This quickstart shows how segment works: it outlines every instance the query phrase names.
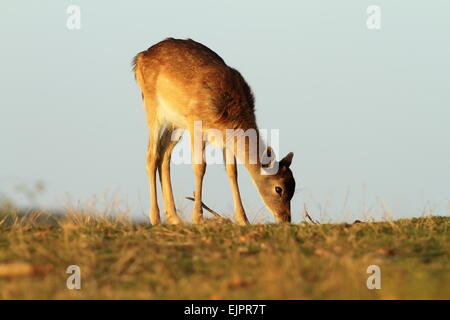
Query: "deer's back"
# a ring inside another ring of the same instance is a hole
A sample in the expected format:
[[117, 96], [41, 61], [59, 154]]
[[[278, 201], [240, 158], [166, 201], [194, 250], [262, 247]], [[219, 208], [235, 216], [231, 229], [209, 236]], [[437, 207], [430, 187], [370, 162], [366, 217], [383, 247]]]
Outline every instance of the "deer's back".
[[[154, 103], [156, 111], [160, 107], [165, 110], [159, 112], [175, 113], [189, 120], [202, 120], [207, 127], [246, 127], [249, 123], [254, 124], [254, 99], [250, 88], [238, 71], [226, 65], [223, 59], [213, 51], [205, 46], [192, 40], [181, 40], [169, 38], [158, 43], [137, 55], [134, 62], [135, 66], [136, 79], [141, 87], [144, 97]], [[146, 112], [154, 112], [148, 108]]]

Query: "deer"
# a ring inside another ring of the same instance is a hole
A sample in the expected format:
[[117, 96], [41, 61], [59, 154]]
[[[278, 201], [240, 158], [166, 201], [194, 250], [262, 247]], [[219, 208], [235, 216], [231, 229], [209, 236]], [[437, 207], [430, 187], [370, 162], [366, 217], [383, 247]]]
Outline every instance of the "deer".
[[[165, 217], [169, 224], [178, 224], [183, 223], [176, 210], [171, 182], [170, 171], [171, 152], [181, 138], [173, 133], [180, 129], [189, 131], [195, 179], [194, 200], [192, 219], [194, 225], [203, 221], [202, 186], [206, 168], [204, 156], [205, 145], [212, 142], [205, 138], [195, 141], [196, 136], [195, 123], [201, 121], [201, 133], [211, 128], [223, 132], [229, 129], [240, 130], [245, 133], [248, 129], [258, 132], [255, 114], [255, 100], [252, 90], [243, 77], [236, 69], [229, 67], [219, 55], [204, 45], [191, 39], [180, 39], [168, 38], [135, 55], [132, 63], [135, 79], [140, 88], [149, 130], [149, 138], [146, 159], [146, 167], [149, 181], [150, 199], [150, 223], [157, 226], [161, 221], [157, 197], [157, 172], [159, 173]], [[222, 148], [224, 153], [226, 172], [229, 179], [233, 198], [236, 223], [240, 225], [250, 224], [243, 206], [238, 184], [237, 160], [241, 162], [247, 170], [266, 207], [270, 210], [277, 222], [291, 222], [291, 210], [290, 203], [295, 190], [295, 180], [290, 167], [293, 157], [292, 151], [278, 162], [273, 149], [265, 144], [257, 133], [255, 148], [249, 139], [244, 138], [244, 147], [238, 148], [236, 143], [229, 143], [223, 139], [215, 139], [214, 144]], [[266, 172], [271, 168], [277, 168], [269, 174]], [[236, 135], [233, 142], [240, 136]]]

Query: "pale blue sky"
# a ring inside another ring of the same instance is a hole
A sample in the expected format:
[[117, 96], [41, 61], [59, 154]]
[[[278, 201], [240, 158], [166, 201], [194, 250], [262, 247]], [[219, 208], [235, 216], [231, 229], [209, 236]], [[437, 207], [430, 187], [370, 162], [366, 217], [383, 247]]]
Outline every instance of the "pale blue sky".
[[[0, 3], [0, 193], [15, 196], [18, 202], [27, 205], [27, 201], [14, 193], [14, 186], [43, 180], [47, 188], [38, 203], [45, 207], [61, 206], [69, 194], [72, 201], [89, 199], [93, 195], [100, 197], [107, 191], [126, 201], [135, 217], [147, 216], [148, 202], [145, 157], [147, 138], [144, 113], [138, 89], [131, 72], [130, 61], [134, 55], [166, 37], [191, 38], [215, 50], [230, 65], [241, 71], [255, 93], [257, 118], [260, 128], [280, 128], [282, 156], [292, 150], [295, 154], [292, 167], [299, 187], [292, 204], [294, 221], [302, 220], [303, 203], [307, 203], [311, 214], [317, 218], [337, 220], [362, 219], [366, 213], [378, 219], [382, 217], [382, 201], [394, 218], [419, 216], [426, 207], [442, 215], [449, 215], [450, 185], [450, 41], [450, 2], [364, 1], [130, 1], [117, 4], [110, 1], [14, 1]], [[205, 203], [222, 212], [232, 214], [232, 200], [223, 166], [208, 166], [205, 182]], [[175, 197], [185, 216], [190, 216], [192, 204], [183, 198], [193, 192], [193, 173], [187, 164], [172, 169]], [[263, 205], [242, 167], [239, 181], [250, 220], [273, 221], [262, 211], [255, 217]], [[366, 25], [366, 8], [374, 3], [382, 9], [382, 30], [367, 30]], [[66, 9], [69, 4], [80, 5], [82, 30], [68, 30]]]

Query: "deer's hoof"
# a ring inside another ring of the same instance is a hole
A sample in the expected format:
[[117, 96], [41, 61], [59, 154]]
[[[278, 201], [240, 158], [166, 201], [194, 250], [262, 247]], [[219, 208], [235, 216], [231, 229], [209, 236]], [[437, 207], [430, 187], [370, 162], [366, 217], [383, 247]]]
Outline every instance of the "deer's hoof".
[[167, 217], [167, 222], [172, 225], [178, 225], [183, 224], [183, 222], [179, 216], [177, 215], [170, 215], [168, 216]]

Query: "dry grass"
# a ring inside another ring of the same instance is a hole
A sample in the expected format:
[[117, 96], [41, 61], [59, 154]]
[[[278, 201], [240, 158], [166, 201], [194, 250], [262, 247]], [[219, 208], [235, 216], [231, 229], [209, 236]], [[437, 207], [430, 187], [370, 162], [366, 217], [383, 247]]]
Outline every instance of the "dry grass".
[[[221, 220], [210, 220], [201, 225], [165, 226], [152, 227], [147, 224], [134, 224], [130, 219], [96, 215], [70, 210], [64, 218], [56, 219], [41, 214], [17, 215], [12, 208], [3, 208], [0, 212], [0, 251], [0, 299], [260, 299], [449, 299], [449, 234], [448, 229], [450, 218], [440, 217], [393, 221], [395, 222], [323, 225], [300, 224], [296, 225], [255, 225], [243, 227]], [[368, 290], [366, 286], [367, 267], [373, 264], [380, 265], [382, 274], [382, 290]], [[66, 286], [66, 267], [74, 264], [81, 268], [81, 290], [69, 290]]]

